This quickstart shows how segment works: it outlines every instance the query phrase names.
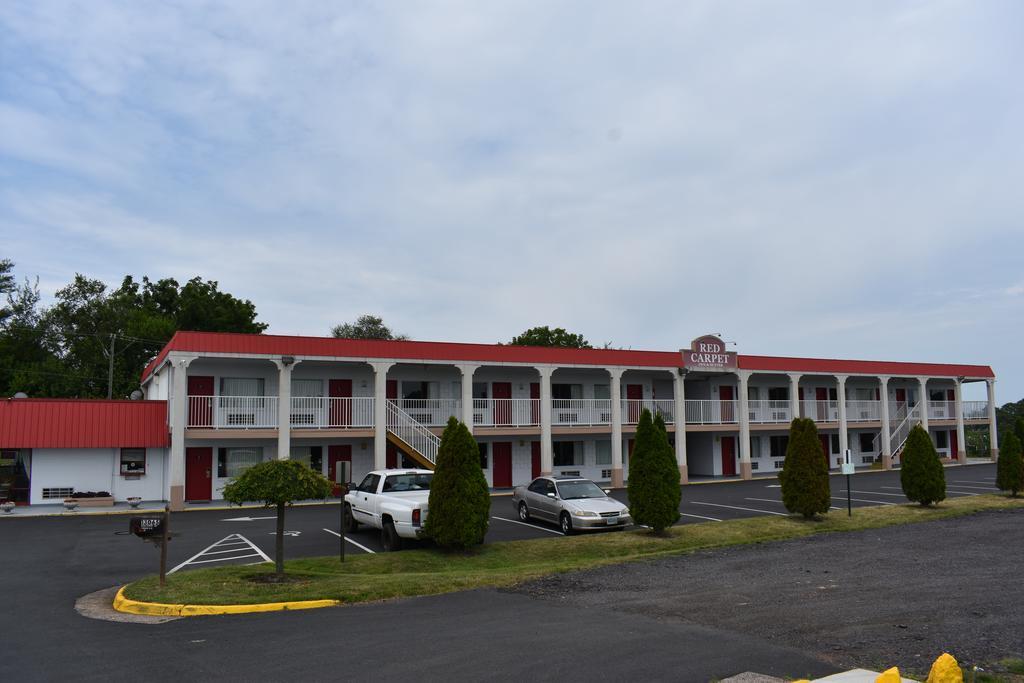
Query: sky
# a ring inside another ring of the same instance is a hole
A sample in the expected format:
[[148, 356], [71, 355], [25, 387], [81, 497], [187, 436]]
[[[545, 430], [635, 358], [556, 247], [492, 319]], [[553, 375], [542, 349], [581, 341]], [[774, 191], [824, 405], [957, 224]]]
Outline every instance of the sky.
[[[0, 3], [0, 257], [13, 259], [18, 276], [37, 277], [46, 298], [80, 272], [116, 286], [125, 275], [217, 279], [222, 289], [254, 302], [270, 333], [328, 335], [331, 326], [370, 312], [413, 339], [499, 343], [534, 325], [560, 326], [616, 348], [675, 350], [704, 333], [720, 333], [739, 353], [990, 364], [997, 374], [997, 402], [1024, 399], [1024, 86], [1024, 3], [1008, 0], [834, 2], [518, 0], [513, 2], [142, 2], [16, 0]], [[983, 398], [983, 385], [973, 385], [964, 398]]]

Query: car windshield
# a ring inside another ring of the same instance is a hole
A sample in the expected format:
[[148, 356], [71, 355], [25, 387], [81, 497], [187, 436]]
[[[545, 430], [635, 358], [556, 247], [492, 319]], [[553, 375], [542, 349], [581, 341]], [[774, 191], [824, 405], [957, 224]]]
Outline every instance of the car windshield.
[[607, 496], [602, 489], [592, 482], [588, 480], [582, 480], [580, 481], [561, 482], [557, 484], [560, 497], [565, 500], [595, 498], [603, 498]]
[[382, 491], [383, 492], [420, 491], [429, 490], [432, 474], [418, 473], [409, 473], [405, 474], [387, 475]]

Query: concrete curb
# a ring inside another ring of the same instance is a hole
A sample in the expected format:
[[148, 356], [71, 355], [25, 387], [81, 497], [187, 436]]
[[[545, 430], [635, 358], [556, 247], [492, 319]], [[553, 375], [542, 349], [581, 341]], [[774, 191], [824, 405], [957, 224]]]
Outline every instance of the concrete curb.
[[124, 587], [121, 587], [114, 598], [113, 607], [116, 611], [139, 615], [185, 617], [213, 615], [236, 614], [312, 609], [337, 606], [343, 603], [338, 600], [316, 600], [234, 605], [195, 605], [154, 603], [131, 600], [124, 596]]

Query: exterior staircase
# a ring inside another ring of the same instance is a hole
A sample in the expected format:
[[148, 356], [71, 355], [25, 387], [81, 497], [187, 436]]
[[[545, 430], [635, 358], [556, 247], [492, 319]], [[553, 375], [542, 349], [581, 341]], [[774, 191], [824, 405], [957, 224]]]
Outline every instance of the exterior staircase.
[[386, 422], [387, 439], [420, 465], [427, 469], [434, 469], [440, 442], [440, 438], [393, 402], [388, 400], [387, 405]]
[[[900, 420], [889, 436], [893, 463], [897, 462], [911, 430], [915, 425], [921, 423], [923, 406], [921, 401], [906, 409], [902, 409], [894, 416], [896, 420]], [[874, 447], [880, 451], [879, 440], [883, 434], [876, 435]]]

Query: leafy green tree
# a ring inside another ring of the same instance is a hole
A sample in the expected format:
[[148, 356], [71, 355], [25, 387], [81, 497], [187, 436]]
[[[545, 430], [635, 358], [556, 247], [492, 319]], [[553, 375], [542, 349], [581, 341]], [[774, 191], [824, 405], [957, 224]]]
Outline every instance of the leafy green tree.
[[831, 503], [828, 465], [823, 452], [816, 425], [811, 418], [796, 418], [791, 422], [790, 431], [783, 469], [779, 475], [783, 502], [788, 511], [801, 514], [808, 519], [829, 511]]
[[333, 483], [322, 475], [300, 462], [288, 460], [271, 460], [252, 466], [224, 487], [223, 498], [231, 503], [262, 502], [266, 507], [276, 506], [277, 521], [275, 571], [279, 578], [284, 576], [284, 527], [286, 506], [300, 500], [325, 499], [333, 492]]
[[1013, 497], [1017, 497], [1018, 493], [1024, 488], [1024, 460], [1022, 460], [1022, 442], [1014, 432], [1009, 432], [1003, 439], [997, 461], [997, 468], [996, 485], [1000, 490], [1009, 491]]
[[480, 454], [478, 445], [465, 424], [451, 416], [442, 435], [431, 484], [428, 502], [428, 514], [424, 526], [425, 533], [440, 547], [446, 549], [463, 549], [483, 543], [489, 522], [490, 497], [486, 479], [480, 466]]
[[946, 496], [946, 486], [944, 469], [930, 436], [919, 423], [911, 429], [904, 447], [901, 458], [902, 462], [900, 470], [901, 485], [906, 498], [925, 506], [942, 501]]
[[333, 337], [351, 339], [408, 340], [408, 336], [394, 333], [383, 321], [381, 317], [366, 314], [359, 317], [355, 322], [340, 324], [332, 328], [331, 333]]
[[1014, 433], [1021, 444], [1024, 444], [1024, 417], [1018, 417], [1014, 424]]
[[[0, 259], [0, 298], [4, 297], [14, 290], [15, 284], [15, 280], [13, 274], [13, 263], [8, 259]], [[0, 304], [0, 323], [1, 325], [10, 314], [9, 309]]]
[[580, 334], [571, 333], [560, 327], [552, 329], [547, 326], [539, 326], [528, 329], [511, 340], [510, 345], [576, 348], [592, 348], [591, 344]]
[[679, 519], [679, 508], [681, 496], [680, 475], [668, 437], [664, 421], [660, 414], [652, 420], [650, 411], [644, 408], [638, 422], [633, 450], [629, 463], [628, 492], [631, 515], [635, 523], [649, 526], [655, 534], [661, 534]]

